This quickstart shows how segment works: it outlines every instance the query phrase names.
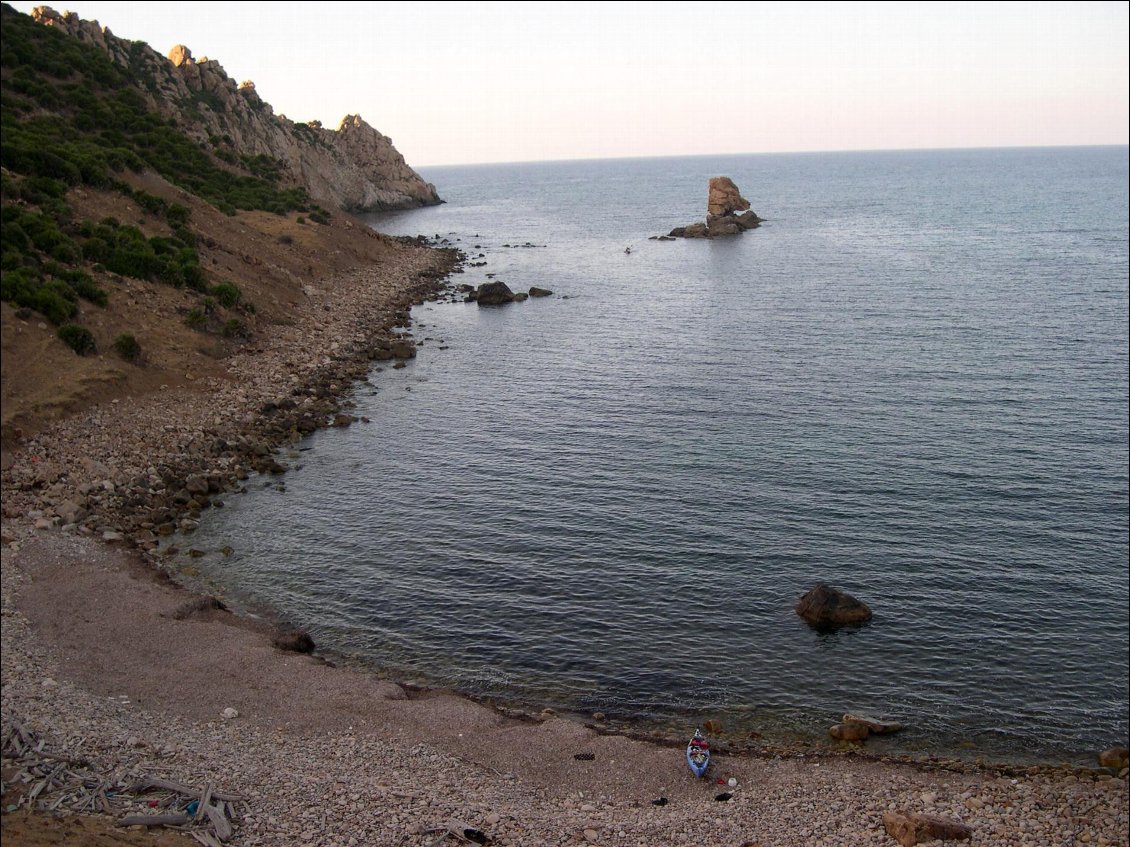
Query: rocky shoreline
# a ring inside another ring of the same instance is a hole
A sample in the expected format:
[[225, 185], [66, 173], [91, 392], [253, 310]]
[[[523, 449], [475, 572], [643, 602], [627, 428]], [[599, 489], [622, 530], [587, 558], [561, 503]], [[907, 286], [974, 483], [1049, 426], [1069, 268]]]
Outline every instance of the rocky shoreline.
[[[869, 759], [851, 744], [826, 754], [736, 741], [719, 745], [715, 773], [737, 784], [724, 790], [689, 777], [674, 739], [617, 731], [547, 712], [522, 716], [441, 692], [413, 691], [375, 675], [276, 649], [264, 629], [188, 599], [183, 591], [156, 577], [158, 537], [191, 528], [253, 472], [284, 472], [274, 449], [319, 427], [354, 424], [343, 397], [377, 360], [412, 356], [409, 308], [438, 292], [460, 259], [455, 252], [405, 248], [392, 260], [308, 285], [293, 322], [229, 360], [225, 379], [105, 404], [22, 439], [3, 469], [3, 736], [32, 733], [57, 760], [86, 763], [106, 786], [155, 777], [234, 793], [232, 845], [467, 843], [471, 831], [497, 844], [860, 845], [897, 843], [883, 817], [891, 811], [937, 815], [969, 825], [974, 845], [1126, 844], [1128, 830], [1126, 769], [993, 768], [958, 762]], [[5, 802], [27, 796], [40, 778], [30, 754], [11, 755], [5, 746]], [[172, 795], [121, 792], [99, 812], [117, 817]], [[5, 813], [5, 843], [31, 844], [31, 829]], [[52, 783], [38, 793], [67, 810], [65, 789]]]

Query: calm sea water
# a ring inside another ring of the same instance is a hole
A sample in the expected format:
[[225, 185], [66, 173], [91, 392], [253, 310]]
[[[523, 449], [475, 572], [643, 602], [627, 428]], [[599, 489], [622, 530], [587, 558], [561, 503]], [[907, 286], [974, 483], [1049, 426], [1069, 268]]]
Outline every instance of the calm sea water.
[[[405, 370], [377, 370], [353, 398], [372, 424], [318, 433], [300, 444], [283, 493], [260, 481], [207, 520], [191, 545], [217, 552], [193, 564], [248, 608], [270, 607], [332, 649], [415, 679], [505, 701], [687, 728], [709, 715], [731, 729], [816, 738], [846, 710], [881, 714], [907, 723], [897, 747], [1025, 758], [1072, 758], [1126, 740], [1128, 717], [1128, 153], [1126, 147], [822, 154], [527, 164], [429, 169], [446, 205], [373, 219], [380, 231], [445, 237], [487, 266], [468, 269], [462, 280], [478, 284], [491, 272], [515, 289], [546, 286], [555, 296], [500, 308], [431, 303], [414, 311], [421, 353]], [[735, 239], [664, 243], [646, 238], [703, 217], [708, 177], [730, 175], [768, 223]], [[799, 596], [819, 580], [844, 589], [873, 606], [873, 623], [830, 635], [813, 632], [791, 610]]]

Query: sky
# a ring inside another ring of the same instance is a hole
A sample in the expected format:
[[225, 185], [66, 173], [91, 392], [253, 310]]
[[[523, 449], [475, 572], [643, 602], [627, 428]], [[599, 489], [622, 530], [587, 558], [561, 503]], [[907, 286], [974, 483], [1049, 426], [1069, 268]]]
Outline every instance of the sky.
[[[253, 80], [261, 97], [294, 121], [318, 120], [335, 129], [346, 114], [359, 114], [394, 142], [411, 165], [828, 150], [1127, 144], [1130, 121], [1130, 4], [1125, 2], [821, 3], [590, 3], [112, 2], [73, 0], [57, 8], [97, 20], [121, 38], [146, 41], [161, 54], [182, 43], [197, 57], [216, 59], [235, 81]], [[28, 13], [38, 2], [14, 2], [13, 7]]]

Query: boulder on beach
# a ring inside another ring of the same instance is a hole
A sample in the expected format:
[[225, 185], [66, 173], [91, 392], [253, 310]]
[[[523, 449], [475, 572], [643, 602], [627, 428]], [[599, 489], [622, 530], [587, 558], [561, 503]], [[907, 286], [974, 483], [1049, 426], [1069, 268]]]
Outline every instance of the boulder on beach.
[[795, 608], [796, 613], [810, 624], [819, 627], [833, 627], [866, 622], [872, 618], [872, 611], [866, 604], [847, 594], [832, 588], [825, 583], [818, 583], [800, 599]]
[[281, 650], [302, 653], [312, 653], [316, 647], [312, 638], [307, 632], [300, 630], [293, 631], [279, 631], [273, 640], [274, 646]]
[[972, 838], [972, 828], [958, 821], [936, 815], [917, 813], [909, 814], [891, 810], [883, 813], [883, 824], [888, 834], [904, 847], [908, 847], [925, 842], [941, 840], [968, 840]]
[[513, 302], [515, 298], [514, 292], [502, 281], [493, 281], [481, 284], [477, 291], [476, 301], [480, 306], [487, 305], [500, 305]]

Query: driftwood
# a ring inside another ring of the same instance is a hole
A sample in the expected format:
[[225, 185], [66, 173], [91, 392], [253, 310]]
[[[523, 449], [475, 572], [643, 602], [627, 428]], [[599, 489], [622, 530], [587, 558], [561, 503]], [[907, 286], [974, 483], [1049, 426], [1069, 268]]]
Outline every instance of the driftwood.
[[211, 804], [207, 804], [202, 807], [206, 815], [211, 823], [217, 838], [222, 842], [229, 841], [233, 834], [233, 828], [223, 809]]
[[[201, 798], [205, 789], [198, 789], [168, 780], [152, 777], [148, 777], [133, 784], [126, 790], [130, 793], [143, 793], [149, 790], [164, 790], [194, 798]], [[237, 802], [246, 799], [241, 795], [225, 792], [212, 791], [210, 795], [211, 799], [229, 802]]]
[[[2, 749], [6, 774], [11, 768], [12, 776], [6, 780], [28, 786], [28, 791], [18, 800], [18, 805], [43, 811], [66, 811], [105, 814], [111, 816], [123, 815], [117, 822], [119, 826], [176, 827], [207, 847], [221, 847], [234, 836], [235, 804], [245, 800], [240, 794], [219, 791], [210, 783], [200, 789], [162, 778], [146, 776], [139, 779], [135, 769], [120, 769], [112, 773], [97, 773], [89, 760], [45, 750], [46, 741], [6, 714]], [[165, 796], [148, 802], [150, 813], [140, 813], [141, 795], [151, 791], [165, 792]], [[185, 809], [195, 800], [196, 814], [190, 816]]]
[[179, 814], [156, 815], [128, 815], [118, 821], [118, 825], [126, 827], [138, 825], [147, 827], [166, 826], [177, 826], [189, 823], [189, 819], [185, 814]]

